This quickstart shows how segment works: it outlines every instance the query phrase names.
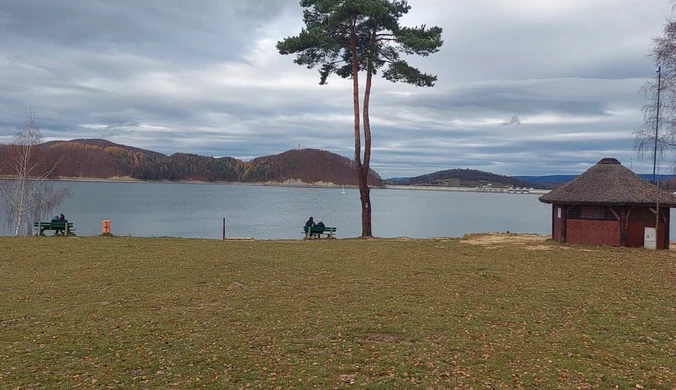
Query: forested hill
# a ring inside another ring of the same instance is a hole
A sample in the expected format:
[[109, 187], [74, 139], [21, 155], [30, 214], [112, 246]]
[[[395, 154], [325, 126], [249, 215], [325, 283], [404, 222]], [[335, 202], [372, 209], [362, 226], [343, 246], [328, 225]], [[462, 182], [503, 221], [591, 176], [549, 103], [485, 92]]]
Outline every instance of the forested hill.
[[473, 187], [489, 184], [493, 186], [534, 187], [546, 189], [556, 187], [560, 183], [544, 183], [528, 181], [519, 178], [470, 169], [449, 169], [410, 178], [400, 178], [387, 180], [393, 184], [412, 185], [431, 185]]
[[[337, 184], [357, 185], [358, 181], [353, 160], [327, 151], [312, 149], [290, 150], [277, 155], [256, 158], [248, 162], [230, 157], [219, 158], [182, 153], [173, 154], [168, 156], [160, 153], [119, 144], [100, 139], [78, 139], [69, 141], [53, 141], [41, 144], [40, 152], [47, 161], [60, 161], [52, 173], [51, 177], [86, 178], [109, 178], [128, 177], [141, 180], [168, 180], [173, 181], [186, 180], [242, 182], [283, 182], [289, 180], [299, 180], [306, 183], [323, 181]], [[8, 146], [2, 145], [0, 149], [0, 175], [13, 175], [6, 157], [9, 152]], [[382, 179], [371, 169], [369, 184], [377, 186], [382, 185]]]
[[111, 147], [119, 147], [132, 152], [136, 152], [141, 153], [150, 157], [160, 158], [167, 157], [166, 155], [158, 152], [147, 150], [126, 145], [117, 144], [107, 140], [103, 139], [76, 139], [69, 141], [54, 141], [46, 142], [41, 145], [43, 148], [48, 147], [48, 148], [58, 144], [67, 143], [75, 143], [84, 145], [95, 146], [103, 149]]

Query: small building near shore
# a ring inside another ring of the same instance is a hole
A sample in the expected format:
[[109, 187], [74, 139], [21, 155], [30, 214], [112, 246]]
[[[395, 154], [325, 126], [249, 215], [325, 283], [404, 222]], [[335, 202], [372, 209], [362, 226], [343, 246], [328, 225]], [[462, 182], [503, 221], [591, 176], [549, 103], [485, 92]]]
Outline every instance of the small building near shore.
[[646, 233], [650, 234], [650, 228], [655, 228], [657, 217], [656, 207], [659, 199], [659, 224], [657, 229], [656, 245], [657, 249], [668, 249], [670, 233], [670, 208], [676, 207], [676, 197], [668, 191], [660, 190], [658, 195], [656, 186], [646, 180], [641, 178], [612, 158], [605, 158], [572, 181], [540, 197], [540, 202], [552, 204], [552, 239], [562, 242], [611, 246], [644, 247]]

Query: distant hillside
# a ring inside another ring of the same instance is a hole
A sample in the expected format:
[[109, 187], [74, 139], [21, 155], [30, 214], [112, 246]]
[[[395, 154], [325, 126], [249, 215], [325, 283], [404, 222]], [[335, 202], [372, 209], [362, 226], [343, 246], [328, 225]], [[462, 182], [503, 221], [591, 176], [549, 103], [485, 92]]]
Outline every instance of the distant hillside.
[[470, 169], [449, 169], [410, 178], [403, 178], [387, 179], [386, 183], [390, 184], [413, 185], [424, 185], [473, 187], [488, 184], [498, 187], [502, 186], [505, 187], [511, 186], [516, 187], [534, 187], [548, 189], [553, 187], [553, 183], [549, 183], [529, 181], [514, 177], [495, 174], [483, 171]]
[[[578, 175], [548, 175], [544, 176], [515, 176], [530, 183], [548, 185], [554, 188], [562, 185], [577, 178]], [[676, 178], [672, 175], [656, 175], [656, 176], [660, 182], [660, 186], [666, 189], [676, 189]], [[640, 177], [651, 182], [653, 178], [652, 174], [636, 174]]]
[[108, 147], [119, 147], [132, 152], [136, 152], [144, 154], [150, 157], [159, 158], [166, 157], [166, 155], [158, 152], [137, 148], [136, 147], [118, 144], [112, 142], [104, 139], [74, 139], [69, 141], [52, 141], [43, 143], [41, 146], [46, 147], [50, 147], [57, 144], [67, 142], [93, 146], [97, 146], [100, 148], [104, 149]]
[[[356, 173], [356, 166], [354, 160], [321, 150], [313, 149], [306, 149], [302, 150], [290, 150], [277, 155], [268, 156], [256, 158], [250, 161], [251, 169], [243, 175], [242, 181], [255, 181], [262, 173], [270, 181], [281, 181], [291, 178], [302, 178], [306, 182], [314, 182], [323, 181], [341, 184], [358, 184]], [[372, 170], [369, 182], [375, 185], [382, 185], [382, 179]]]
[[548, 175], [544, 176], [514, 176], [514, 177], [530, 182], [559, 182], [564, 183], [574, 179], [579, 175]]
[[[415, 177], [409, 177], [391, 178], [385, 179], [385, 184], [402, 185], [420, 185], [474, 187], [490, 183], [493, 186], [531, 187], [542, 189], [553, 189], [575, 179], [578, 175], [555, 175], [533, 176], [505, 176], [477, 170], [465, 169], [449, 169]], [[657, 175], [664, 188], [676, 189], [676, 178], [672, 175]], [[652, 174], [638, 174], [638, 176], [650, 181], [652, 180]]]
[[400, 185], [404, 185], [408, 184], [408, 183], [411, 178], [409, 177], [400, 177], [396, 178], [391, 178], [385, 179], [385, 183], [386, 182], [389, 184]]
[[[525, 180], [531, 182], [556, 182], [565, 183], [573, 180], [579, 175], [547, 175], [545, 176], [514, 176], [517, 178]], [[661, 181], [665, 181], [673, 178], [673, 175], [655, 175]], [[647, 180], [652, 181], [652, 174], [637, 174], [638, 176]]]
[[[357, 185], [358, 181], [353, 161], [347, 158], [327, 151], [312, 149], [292, 150], [276, 155], [260, 157], [248, 162], [230, 157], [217, 158], [193, 154], [177, 153], [169, 156], [156, 152], [114, 143], [100, 139], [80, 139], [68, 141], [54, 141], [41, 144], [41, 152], [48, 161], [62, 160], [52, 173], [51, 177], [90, 178], [104, 178], [127, 177], [142, 180], [185, 180], [247, 182], [283, 182], [289, 180], [298, 180], [308, 183], [321, 181], [349, 185]], [[8, 145], [0, 145], [0, 176], [13, 174], [7, 165]], [[375, 186], [382, 186], [382, 179], [371, 169], [369, 183]]]

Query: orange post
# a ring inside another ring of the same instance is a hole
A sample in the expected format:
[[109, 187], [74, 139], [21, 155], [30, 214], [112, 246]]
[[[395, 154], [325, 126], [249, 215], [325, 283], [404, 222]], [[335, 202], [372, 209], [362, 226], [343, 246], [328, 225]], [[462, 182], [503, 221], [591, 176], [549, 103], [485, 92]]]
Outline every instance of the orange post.
[[103, 234], [108, 233], [110, 233], [111, 227], [111, 221], [109, 220], [103, 220], [102, 223], [102, 232]]

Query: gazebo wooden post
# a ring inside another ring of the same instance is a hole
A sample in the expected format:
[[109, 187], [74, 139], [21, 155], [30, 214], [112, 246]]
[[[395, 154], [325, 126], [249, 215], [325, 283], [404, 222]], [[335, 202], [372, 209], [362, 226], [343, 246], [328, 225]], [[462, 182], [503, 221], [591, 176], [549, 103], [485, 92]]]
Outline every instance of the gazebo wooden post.
[[561, 205], [561, 234], [560, 233], [561, 238], [560, 242], [566, 242], [567, 221], [567, 218], [568, 206]]
[[621, 208], [620, 217], [620, 246], [624, 247], [627, 246], [627, 208], [626, 206]]
[[665, 249], [669, 249], [670, 239], [670, 208], [665, 208], [664, 211], [665, 222], [664, 223], [664, 247]]
[[558, 237], [555, 236], [555, 231], [556, 233], [555, 227], [557, 220], [557, 216], [556, 212], [557, 208], [557, 205], [553, 204], [552, 205], [552, 239], [558, 241]]

